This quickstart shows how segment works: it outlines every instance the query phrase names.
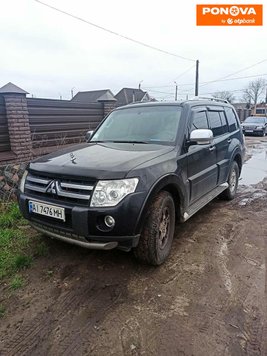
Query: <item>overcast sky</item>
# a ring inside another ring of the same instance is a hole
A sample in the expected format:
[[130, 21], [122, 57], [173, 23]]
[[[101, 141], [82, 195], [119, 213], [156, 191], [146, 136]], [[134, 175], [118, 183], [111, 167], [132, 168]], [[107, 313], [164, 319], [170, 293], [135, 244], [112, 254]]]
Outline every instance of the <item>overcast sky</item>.
[[[73, 88], [74, 94], [78, 91], [110, 88], [115, 95], [123, 87], [137, 87], [140, 82], [143, 89], [159, 99], [174, 99], [175, 79], [179, 88], [179, 98], [185, 98], [186, 93], [194, 95], [194, 62], [167, 55], [139, 45], [118, 37], [48, 8], [32, 0], [1, 0], [0, 23], [0, 87], [10, 81], [37, 97], [41, 97], [70, 99]], [[221, 1], [172, 0], [156, 1], [148, 0], [144, 1], [108, 0], [95, 1], [89, 0], [42, 0], [47, 3], [91, 22], [140, 41], [187, 58], [200, 60], [200, 82], [215, 80], [261, 61], [267, 58], [267, 36], [266, 15], [263, 27], [196, 27], [195, 8], [197, 3], [221, 3]], [[200, 86], [200, 95], [223, 90], [233, 90], [236, 97], [242, 96], [240, 90], [255, 78], [219, 82]], [[261, 64], [232, 76], [233, 77], [264, 75], [267, 79], [267, 60]], [[266, 0], [257, 2], [267, 6]], [[251, 3], [243, 0], [239, 3]], [[223, 3], [238, 3], [225, 1]]]

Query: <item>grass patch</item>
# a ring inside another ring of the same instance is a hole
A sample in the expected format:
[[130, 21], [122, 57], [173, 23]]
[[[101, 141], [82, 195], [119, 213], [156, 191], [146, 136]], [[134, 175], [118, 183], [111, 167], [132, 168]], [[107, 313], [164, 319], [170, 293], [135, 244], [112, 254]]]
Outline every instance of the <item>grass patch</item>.
[[33, 256], [45, 256], [48, 252], [48, 248], [44, 242], [35, 237], [31, 238], [31, 230], [27, 228], [27, 222], [21, 215], [17, 203], [5, 204], [1, 203], [0, 206], [0, 280], [6, 277], [13, 277], [18, 271], [30, 267], [33, 261]]
[[16, 290], [23, 287], [25, 283], [23, 278], [21, 276], [17, 275], [15, 275], [12, 279], [10, 283], [10, 285], [11, 289]]
[[45, 244], [47, 243], [41, 242], [36, 246], [36, 252], [37, 256], [47, 256], [49, 251], [48, 246]]
[[12, 204], [7, 204], [2, 206], [0, 210], [0, 228], [5, 228], [12, 227], [14, 223], [14, 221], [18, 220], [22, 220], [22, 218], [19, 209], [18, 204], [14, 203], [10, 203]]
[[6, 312], [6, 308], [1, 304], [0, 305], [0, 318], [4, 317], [4, 316]]
[[33, 258], [31, 256], [23, 255], [18, 255], [17, 257], [16, 255], [14, 262], [16, 270], [17, 269], [24, 269], [28, 267], [32, 264]]

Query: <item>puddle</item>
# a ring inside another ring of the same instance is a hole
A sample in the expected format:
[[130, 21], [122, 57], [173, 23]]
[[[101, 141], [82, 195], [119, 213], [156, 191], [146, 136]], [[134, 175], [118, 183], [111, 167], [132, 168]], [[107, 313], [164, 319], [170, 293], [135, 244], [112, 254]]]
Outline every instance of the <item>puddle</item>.
[[250, 159], [244, 163], [240, 179], [240, 185], [253, 185], [257, 184], [262, 181], [267, 177], [267, 147], [260, 149], [252, 149], [252, 152], [247, 152], [253, 156]]

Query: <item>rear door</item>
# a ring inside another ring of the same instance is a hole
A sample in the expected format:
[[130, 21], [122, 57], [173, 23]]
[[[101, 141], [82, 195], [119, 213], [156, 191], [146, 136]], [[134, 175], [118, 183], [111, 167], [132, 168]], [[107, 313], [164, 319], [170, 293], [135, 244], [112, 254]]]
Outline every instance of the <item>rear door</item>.
[[226, 181], [229, 168], [229, 158], [230, 158], [228, 153], [229, 149], [229, 144], [231, 143], [231, 139], [229, 136], [229, 132], [225, 114], [223, 107], [217, 106], [208, 106], [208, 118], [209, 126], [213, 133], [214, 139], [214, 144], [216, 148], [216, 162], [218, 166], [218, 178], [217, 185], [218, 185]]
[[[187, 155], [188, 169], [188, 178], [190, 190], [190, 204], [197, 200], [216, 187], [217, 182], [218, 178], [218, 171], [216, 163], [216, 148], [212, 143], [207, 145], [193, 145], [188, 147]], [[190, 133], [195, 129], [208, 129], [207, 111], [206, 107], [198, 107], [192, 110]]]

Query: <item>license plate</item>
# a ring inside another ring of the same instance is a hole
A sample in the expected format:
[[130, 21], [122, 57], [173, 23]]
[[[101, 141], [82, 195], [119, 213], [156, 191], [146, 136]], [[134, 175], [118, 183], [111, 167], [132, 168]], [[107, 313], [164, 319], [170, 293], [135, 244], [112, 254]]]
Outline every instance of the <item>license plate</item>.
[[246, 133], [253, 133], [253, 130], [245, 130]]
[[29, 201], [29, 212], [41, 215], [46, 216], [65, 221], [65, 209], [57, 206], [46, 204], [41, 202], [33, 201]]

